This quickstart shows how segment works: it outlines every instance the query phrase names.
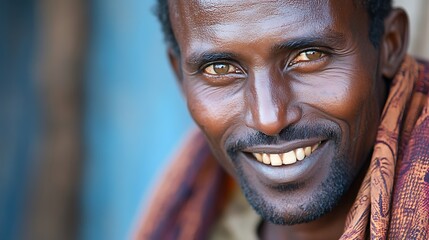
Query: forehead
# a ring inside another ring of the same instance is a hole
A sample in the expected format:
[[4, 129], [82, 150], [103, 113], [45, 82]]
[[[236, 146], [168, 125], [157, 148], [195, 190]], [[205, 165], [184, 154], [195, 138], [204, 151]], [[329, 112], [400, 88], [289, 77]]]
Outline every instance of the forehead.
[[196, 47], [201, 48], [210, 48], [221, 43], [224, 48], [233, 43], [254, 44], [262, 43], [266, 39], [282, 41], [286, 39], [308, 35], [314, 36], [323, 33], [335, 31], [345, 35], [358, 27], [355, 26], [366, 22], [364, 17], [360, 16], [360, 21], [353, 21], [359, 18], [357, 14], [357, 7], [352, 0], [327, 0], [323, 1], [313, 0], [306, 1], [302, 0], [272, 0], [268, 1], [258, 0], [171, 0], [170, 5], [170, 17], [174, 33], [178, 41], [182, 54]]
[[[257, 26], [264, 27], [262, 24], [269, 25], [270, 28], [275, 27], [281, 27], [286, 23], [290, 24], [304, 22], [305, 20], [325, 18], [330, 15], [330, 6], [327, 4], [322, 4], [318, 1], [310, 1], [312, 4], [305, 4], [305, 1], [275, 1], [241, 0], [178, 0], [172, 2], [173, 15], [178, 19], [180, 23], [185, 23], [194, 30], [201, 31], [219, 28], [227, 29], [231, 31], [239, 27], [240, 29], [249, 30]], [[284, 17], [288, 17], [286, 22]], [[259, 31], [264, 28], [258, 28]]]

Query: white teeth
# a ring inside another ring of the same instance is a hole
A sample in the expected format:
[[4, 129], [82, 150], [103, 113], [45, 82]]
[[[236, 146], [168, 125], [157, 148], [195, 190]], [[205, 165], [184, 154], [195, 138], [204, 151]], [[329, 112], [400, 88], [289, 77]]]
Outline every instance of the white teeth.
[[307, 157], [308, 157], [320, 146], [321, 142], [318, 142], [318, 143], [314, 145], [296, 149], [283, 154], [279, 154], [257, 153], [253, 153], [253, 155], [256, 159], [258, 161], [267, 165], [275, 166], [288, 165], [292, 164], [298, 161], [301, 161]]
[[281, 159], [279, 154], [270, 154], [269, 157], [270, 155], [271, 165], [274, 166], [281, 166], [282, 164], [282, 159]]
[[257, 161], [262, 162], [263, 162], [262, 154], [258, 153], [253, 153], [253, 154], [257, 160]]
[[317, 149], [321, 142], [318, 143], [312, 146], [312, 152], [313, 152]]
[[299, 148], [295, 150], [295, 152], [297, 160], [301, 161], [302, 160], [305, 158], [305, 153], [303, 148]]
[[311, 155], [312, 151], [312, 148], [308, 146], [309, 147], [305, 147], [304, 152], [305, 152], [305, 156], [307, 156], [307, 157]]
[[283, 164], [288, 165], [288, 164], [292, 164], [296, 162], [296, 157], [294, 151], [290, 151], [288, 152], [283, 154], [282, 159]]
[[263, 155], [262, 153], [262, 157], [263, 163], [269, 165], [271, 162], [270, 158], [268, 154], [264, 153]]

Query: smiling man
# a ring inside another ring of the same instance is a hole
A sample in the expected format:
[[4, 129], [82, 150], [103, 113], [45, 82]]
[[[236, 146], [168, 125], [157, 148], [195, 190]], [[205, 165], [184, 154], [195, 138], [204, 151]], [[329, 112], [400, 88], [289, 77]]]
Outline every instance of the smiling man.
[[[429, 238], [429, 129], [428, 108], [429, 66], [406, 55], [408, 40], [408, 21], [405, 11], [391, 8], [391, 2], [382, 0], [280, 1], [241, 0], [159, 0], [159, 14], [169, 46], [170, 60], [186, 99], [190, 113], [200, 129], [189, 138], [188, 143], [172, 164], [165, 181], [160, 186], [136, 236], [145, 239], [284, 239], [425, 239]], [[249, 204], [242, 202], [241, 191]], [[259, 214], [247, 210], [249, 205]]]

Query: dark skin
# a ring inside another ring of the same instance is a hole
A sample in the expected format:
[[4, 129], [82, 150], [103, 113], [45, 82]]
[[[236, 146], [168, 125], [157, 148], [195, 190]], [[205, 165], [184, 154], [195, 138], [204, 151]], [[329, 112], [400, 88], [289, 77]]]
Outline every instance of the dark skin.
[[[402, 10], [394, 9], [385, 21], [385, 32], [378, 49], [373, 46], [368, 38], [369, 26], [366, 9], [350, 1], [334, 0], [319, 5], [316, 1], [201, 1], [180, 0], [170, 2], [172, 27], [180, 48], [180, 56], [170, 50], [170, 59], [186, 98], [191, 115], [204, 133], [215, 156], [223, 167], [238, 181], [243, 189], [250, 188], [246, 197], [258, 196], [267, 208], [267, 214], [275, 213], [285, 226], [264, 221], [260, 234], [262, 239], [338, 239], [342, 233], [347, 213], [356, 195], [370, 158], [380, 116], [387, 94], [389, 81], [398, 69], [405, 55], [408, 41], [408, 26], [406, 14]], [[318, 144], [319, 148], [301, 162], [278, 166], [271, 166], [257, 161], [255, 154], [263, 153], [282, 156], [286, 152]], [[318, 213], [319, 206], [312, 208], [315, 202], [326, 202], [327, 213], [314, 219], [299, 220], [313, 210]], [[268, 138], [267, 142], [255, 141], [238, 146], [233, 144], [248, 139], [258, 133]], [[303, 129], [311, 133], [285, 136], [286, 129]], [[339, 198], [329, 201], [324, 196], [339, 194]], [[336, 190], [338, 182], [349, 182]], [[317, 131], [320, 127], [330, 134]], [[337, 164], [345, 167], [336, 169]]]

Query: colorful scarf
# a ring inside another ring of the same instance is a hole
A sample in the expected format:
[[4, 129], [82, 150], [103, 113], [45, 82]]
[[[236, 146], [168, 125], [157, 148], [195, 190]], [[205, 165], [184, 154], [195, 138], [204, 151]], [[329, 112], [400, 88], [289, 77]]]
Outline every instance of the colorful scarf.
[[[370, 165], [353, 206], [349, 212], [344, 232], [340, 239], [429, 239], [429, 72], [429, 65], [407, 57], [392, 82], [388, 98], [383, 111]], [[185, 145], [172, 162], [161, 183], [155, 190], [151, 203], [145, 210], [145, 214], [138, 226], [135, 239], [155, 240], [174, 239], [184, 240], [195, 239], [206, 239], [207, 235], [234, 188], [234, 183], [213, 158], [202, 134], [197, 131], [190, 136]]]

